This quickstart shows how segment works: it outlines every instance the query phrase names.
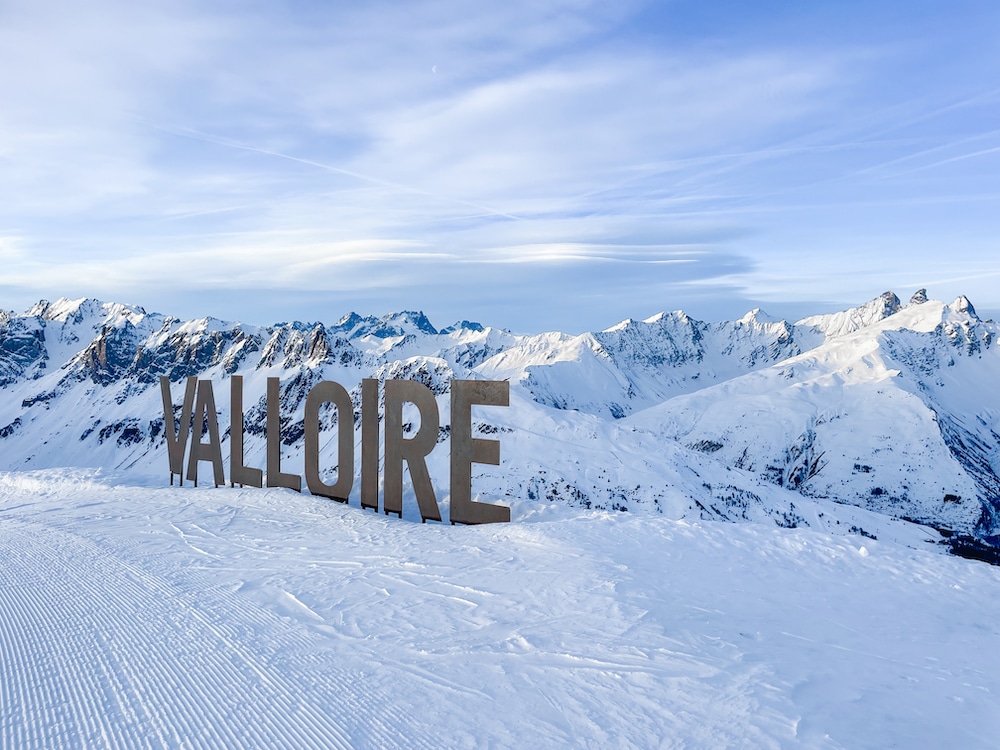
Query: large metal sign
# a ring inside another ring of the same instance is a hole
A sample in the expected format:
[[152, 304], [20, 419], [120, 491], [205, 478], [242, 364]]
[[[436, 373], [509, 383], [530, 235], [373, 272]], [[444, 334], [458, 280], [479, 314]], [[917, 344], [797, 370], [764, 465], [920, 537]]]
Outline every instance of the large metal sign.
[[[416, 381], [386, 380], [384, 390], [384, 464], [382, 507], [385, 513], [403, 514], [403, 462], [407, 464], [422, 521], [442, 519], [425, 460], [437, 444], [440, 421], [438, 406], [431, 389]], [[475, 524], [510, 521], [510, 507], [472, 500], [472, 464], [500, 464], [500, 441], [473, 437], [472, 406], [510, 406], [508, 381], [452, 380], [451, 384], [450, 421], [450, 523]], [[313, 387], [306, 398], [304, 413], [304, 469], [307, 488], [311, 493], [347, 503], [355, 481], [354, 409], [349, 393], [339, 383], [324, 380]], [[175, 474], [183, 485], [185, 449], [189, 442], [186, 478], [197, 485], [199, 463], [210, 463], [216, 487], [225, 483], [223, 455], [212, 381], [191, 377], [186, 380], [179, 425], [175, 421], [169, 377], [160, 378], [171, 485]], [[302, 491], [302, 476], [281, 470], [280, 381], [275, 376], [267, 379], [266, 412], [266, 470], [244, 465], [243, 377], [230, 377], [230, 483], [258, 487], [284, 487]], [[363, 379], [361, 386], [361, 476], [360, 499], [362, 508], [379, 509], [379, 380]], [[322, 481], [320, 467], [320, 410], [324, 404], [331, 404], [337, 412], [337, 481], [331, 484]], [[414, 436], [405, 436], [402, 411], [408, 402], [419, 411], [421, 425]]]

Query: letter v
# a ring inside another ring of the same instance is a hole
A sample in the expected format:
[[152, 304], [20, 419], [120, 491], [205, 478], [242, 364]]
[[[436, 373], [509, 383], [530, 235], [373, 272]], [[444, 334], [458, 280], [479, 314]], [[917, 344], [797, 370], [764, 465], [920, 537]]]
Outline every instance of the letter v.
[[179, 430], [175, 428], [172, 399], [170, 391], [170, 382], [168, 376], [161, 376], [160, 381], [164, 412], [164, 426], [168, 452], [171, 486], [173, 482], [173, 475], [178, 473], [179, 485], [183, 486], [183, 466], [185, 449], [190, 431], [191, 420], [197, 383], [197, 377], [187, 377]]

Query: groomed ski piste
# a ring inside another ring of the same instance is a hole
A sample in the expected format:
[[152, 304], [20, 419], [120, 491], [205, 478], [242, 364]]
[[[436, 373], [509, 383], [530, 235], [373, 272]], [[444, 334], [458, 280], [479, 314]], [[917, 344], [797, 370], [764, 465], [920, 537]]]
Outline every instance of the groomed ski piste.
[[0, 473], [0, 748], [304, 748], [649, 747], [990, 748], [1000, 736], [1000, 568], [940, 553], [934, 545], [795, 528], [589, 510], [560, 503], [512, 503], [512, 523], [470, 527], [418, 523], [409, 501], [403, 520], [283, 489], [169, 487], [164, 456], [163, 476], [137, 479], [88, 468]]

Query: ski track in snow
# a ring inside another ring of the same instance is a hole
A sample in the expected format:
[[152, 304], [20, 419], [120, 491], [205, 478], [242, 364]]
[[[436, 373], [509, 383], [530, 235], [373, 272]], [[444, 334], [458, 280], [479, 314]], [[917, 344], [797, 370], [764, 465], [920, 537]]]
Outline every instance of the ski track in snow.
[[[311, 701], [309, 690], [284, 674], [290, 665], [273, 663], [274, 643], [261, 648], [203, 611], [205, 603], [148, 572], [136, 568], [77, 535], [36, 523], [25, 523], [3, 519], [2, 566], [0, 570], [0, 649], [4, 666], [0, 746], [13, 748], [66, 746], [231, 748], [236, 747], [357, 747], [342, 722]], [[238, 624], [264, 634], [274, 630], [275, 617], [245, 600], [218, 590], [204, 592]], [[338, 669], [325, 669], [322, 691], [348, 699], [355, 676]], [[371, 720], [364, 725], [363, 745], [383, 746], [401, 742], [401, 734]], [[345, 701], [344, 711], [363, 719], [384, 696], [376, 693]], [[281, 639], [301, 649], [306, 639], [286, 630]], [[417, 748], [435, 745], [409, 733], [405, 742]]]
[[488, 527], [421, 525], [283, 490], [139, 487], [114, 484], [84, 470], [0, 474], [0, 748], [465, 747], [938, 747], [991, 748], [1000, 729], [994, 698], [1000, 687], [1000, 568], [862, 538], [750, 525], [702, 524], [579, 511], [544, 503], [517, 523]]

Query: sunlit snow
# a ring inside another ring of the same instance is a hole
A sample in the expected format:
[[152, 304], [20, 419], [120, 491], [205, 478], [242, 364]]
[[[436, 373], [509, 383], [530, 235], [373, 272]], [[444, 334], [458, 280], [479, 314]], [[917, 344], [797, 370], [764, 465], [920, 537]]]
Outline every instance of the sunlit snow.
[[1000, 568], [864, 538], [753, 524], [736, 525], [588, 511], [548, 503], [520, 511], [513, 524], [477, 527], [421, 525], [283, 490], [142, 487], [96, 472], [49, 471], [0, 475], [0, 746], [7, 747], [784, 747], [993, 747], [1000, 728], [995, 699], [1000, 688]]

